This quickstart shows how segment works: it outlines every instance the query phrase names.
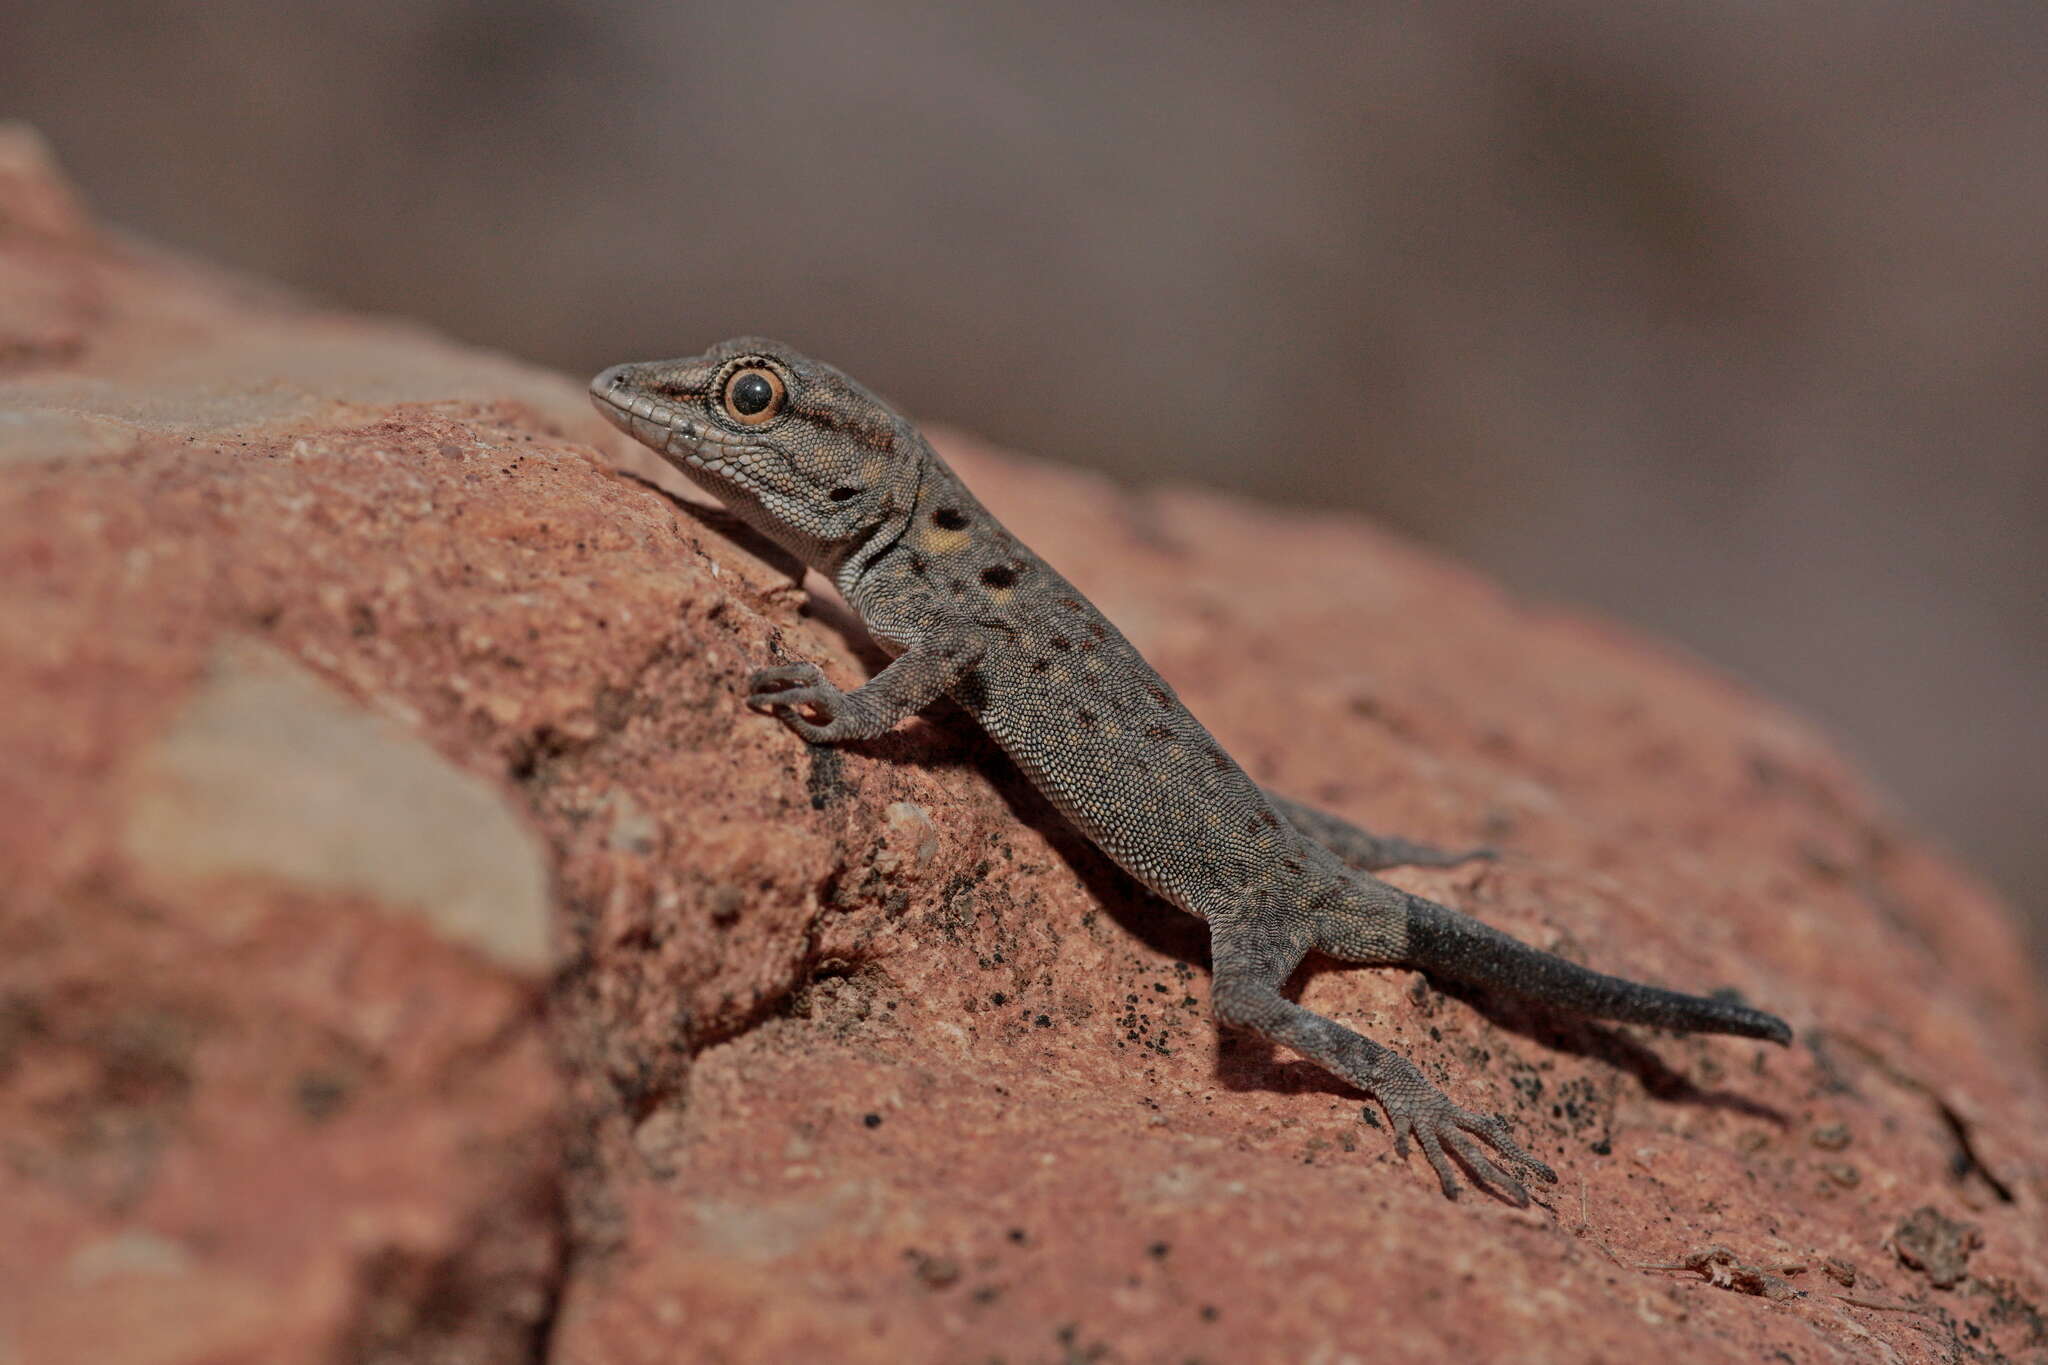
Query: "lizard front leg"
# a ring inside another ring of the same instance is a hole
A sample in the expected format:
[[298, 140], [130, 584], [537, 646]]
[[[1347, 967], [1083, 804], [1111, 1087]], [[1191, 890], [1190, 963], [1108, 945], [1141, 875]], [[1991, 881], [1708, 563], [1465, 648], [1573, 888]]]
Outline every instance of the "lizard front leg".
[[987, 645], [982, 633], [973, 626], [948, 623], [929, 630], [863, 686], [849, 693], [837, 688], [814, 663], [798, 662], [754, 670], [748, 681], [748, 706], [774, 713], [806, 740], [814, 743], [855, 741], [877, 737], [945, 694], [981, 662]]

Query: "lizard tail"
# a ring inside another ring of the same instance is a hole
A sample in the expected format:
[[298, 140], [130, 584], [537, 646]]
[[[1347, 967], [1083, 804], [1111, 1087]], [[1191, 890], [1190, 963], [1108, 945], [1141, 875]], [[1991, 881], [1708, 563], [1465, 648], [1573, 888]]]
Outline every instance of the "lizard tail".
[[1407, 895], [1407, 948], [1403, 961], [1441, 977], [1466, 984], [1501, 990], [1585, 1016], [1694, 1032], [1739, 1035], [1789, 1044], [1793, 1034], [1784, 1020], [1727, 999], [1687, 995], [1606, 975], [1531, 947], [1475, 919], [1423, 898]]

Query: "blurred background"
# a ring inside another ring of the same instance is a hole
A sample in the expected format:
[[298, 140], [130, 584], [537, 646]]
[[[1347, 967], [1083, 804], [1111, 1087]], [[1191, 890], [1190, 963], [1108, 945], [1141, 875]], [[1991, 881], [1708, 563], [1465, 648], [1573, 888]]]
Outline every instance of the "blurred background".
[[2048, 900], [2048, 232], [2048, 6], [1644, 3], [1212, 4], [916, 6], [873, 3], [489, 0], [0, 3], [0, 112], [38, 125], [105, 216], [168, 243], [579, 374], [761, 331], [838, 361], [915, 414], [1130, 481], [1188, 480], [1282, 502], [1353, 508], [1478, 564], [1517, 591], [1590, 604], [1679, 643], [1822, 721], [1927, 825], [2043, 923]]

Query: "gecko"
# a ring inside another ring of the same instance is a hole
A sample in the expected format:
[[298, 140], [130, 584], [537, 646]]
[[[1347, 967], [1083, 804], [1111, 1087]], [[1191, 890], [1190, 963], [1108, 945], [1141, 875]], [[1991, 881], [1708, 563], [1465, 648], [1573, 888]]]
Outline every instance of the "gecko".
[[966, 711], [1071, 825], [1149, 890], [1208, 925], [1214, 1020], [1286, 1047], [1375, 1098], [1389, 1117], [1396, 1152], [1405, 1158], [1412, 1138], [1450, 1198], [1461, 1191], [1453, 1158], [1480, 1187], [1519, 1207], [1530, 1201], [1523, 1177], [1554, 1184], [1555, 1172], [1523, 1148], [1501, 1116], [1460, 1107], [1402, 1055], [1290, 999], [1283, 987], [1311, 949], [1343, 962], [1416, 968], [1430, 977], [1510, 994], [1572, 1015], [1790, 1043], [1787, 1023], [1729, 998], [1689, 995], [1604, 974], [1532, 947], [1472, 917], [1372, 876], [1395, 865], [1451, 866], [1491, 850], [1452, 851], [1380, 834], [1263, 789], [1216, 741], [1125, 636], [1083, 594], [993, 517], [908, 419], [841, 371], [771, 340], [739, 337], [690, 358], [613, 365], [590, 381], [592, 401], [606, 419], [657, 453], [737, 516], [832, 582], [891, 661], [858, 688], [843, 691], [810, 661], [756, 668], [744, 685], [749, 708], [778, 718], [812, 745], [871, 740], [945, 697]]

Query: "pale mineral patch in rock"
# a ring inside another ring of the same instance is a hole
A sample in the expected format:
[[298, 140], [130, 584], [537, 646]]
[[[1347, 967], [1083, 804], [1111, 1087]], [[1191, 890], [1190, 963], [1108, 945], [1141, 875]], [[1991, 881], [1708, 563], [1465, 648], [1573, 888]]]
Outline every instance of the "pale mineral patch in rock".
[[518, 971], [540, 975], [552, 965], [549, 873], [538, 840], [492, 784], [456, 769], [415, 737], [360, 707], [273, 647], [231, 638], [210, 658], [205, 677], [161, 739], [144, 751], [130, 780], [136, 796], [120, 844], [143, 888], [252, 876], [325, 893], [362, 896], [423, 920], [437, 932]]

